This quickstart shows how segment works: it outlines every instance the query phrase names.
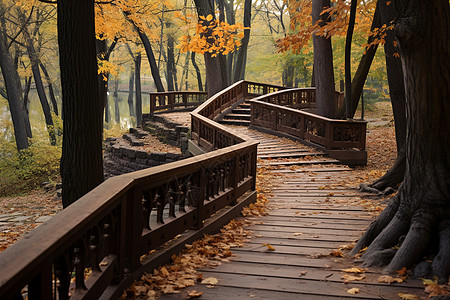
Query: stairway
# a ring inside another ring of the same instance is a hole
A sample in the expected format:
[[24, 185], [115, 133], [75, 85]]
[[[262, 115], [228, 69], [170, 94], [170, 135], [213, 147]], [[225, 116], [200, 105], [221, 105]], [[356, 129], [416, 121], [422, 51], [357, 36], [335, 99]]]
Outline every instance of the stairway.
[[251, 113], [250, 108], [250, 104], [247, 102], [243, 102], [236, 108], [231, 110], [231, 113], [225, 115], [223, 120], [219, 121], [219, 123], [226, 125], [228, 125], [249, 126], [250, 124]]

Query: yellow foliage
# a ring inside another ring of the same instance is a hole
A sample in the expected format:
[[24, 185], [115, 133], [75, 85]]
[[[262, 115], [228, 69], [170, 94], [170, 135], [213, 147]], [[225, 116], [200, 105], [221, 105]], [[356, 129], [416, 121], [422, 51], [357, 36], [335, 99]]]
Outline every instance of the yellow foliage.
[[240, 47], [242, 38], [244, 37], [244, 29], [246, 29], [241, 23], [235, 24], [229, 24], [225, 22], [221, 22], [212, 15], [204, 16], [199, 16], [199, 20], [195, 23], [193, 19], [194, 17], [190, 15], [181, 16], [180, 14], [176, 14], [180, 19], [186, 22], [186, 25], [181, 29], [188, 31], [188, 34], [183, 36], [179, 39], [180, 44], [177, 47], [182, 53], [190, 51], [202, 54], [209, 53], [214, 57], [220, 54], [226, 55], [233, 52]]

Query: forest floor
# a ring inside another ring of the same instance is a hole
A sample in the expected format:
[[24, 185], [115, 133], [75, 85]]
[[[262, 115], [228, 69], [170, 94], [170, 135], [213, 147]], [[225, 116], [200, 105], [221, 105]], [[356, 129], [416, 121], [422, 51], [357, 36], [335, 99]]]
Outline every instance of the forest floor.
[[[0, 252], [2, 251], [22, 237], [23, 235], [47, 220], [62, 209], [61, 199], [56, 194], [56, 189], [46, 190], [43, 188], [31, 192], [25, 195], [6, 197], [0, 198]], [[361, 183], [370, 183], [385, 173], [392, 164], [396, 156], [395, 136], [393, 122], [392, 112], [390, 102], [377, 102], [371, 111], [366, 111], [365, 118], [369, 121], [368, 127], [366, 148], [368, 152], [368, 162], [367, 166], [355, 168], [352, 178], [345, 183], [352, 187], [358, 186]], [[190, 124], [189, 117], [189, 113], [175, 113], [164, 115], [181, 124]], [[155, 139], [152, 144], [156, 152], [157, 151], [165, 148], [165, 145]], [[151, 151], [148, 147], [146, 150]]]

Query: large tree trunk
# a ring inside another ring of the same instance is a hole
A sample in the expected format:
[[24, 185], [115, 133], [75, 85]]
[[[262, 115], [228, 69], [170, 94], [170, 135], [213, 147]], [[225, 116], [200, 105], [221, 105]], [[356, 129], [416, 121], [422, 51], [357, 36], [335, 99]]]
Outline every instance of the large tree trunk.
[[175, 79], [176, 70], [174, 54], [174, 38], [172, 34], [168, 34], [167, 47], [167, 62], [166, 66], [167, 72], [167, 87], [168, 91], [174, 91], [175, 89], [175, 82], [174, 77]]
[[[398, 193], [358, 242], [352, 252], [354, 254], [367, 245], [370, 245], [362, 257], [366, 264], [388, 263], [385, 272], [392, 272], [411, 265], [421, 259], [427, 250], [432, 250], [433, 240], [438, 241], [439, 249], [431, 265], [434, 274], [447, 280], [450, 273], [450, 137], [450, 123], [448, 119], [450, 112], [450, 8], [447, 0], [428, 1], [412, 0], [396, 0], [394, 3], [399, 14], [395, 28], [395, 33], [400, 46], [406, 94], [407, 127], [406, 144], [406, 164], [404, 180]], [[398, 243], [400, 247], [397, 251], [390, 248]]]
[[[397, 150], [397, 157], [395, 163], [386, 174], [368, 186], [362, 184], [360, 188], [364, 191], [387, 194], [393, 192], [403, 180], [405, 169], [405, 161], [406, 157], [405, 153], [406, 129], [405, 90], [401, 61], [397, 54], [399, 50], [394, 43], [395, 39], [393, 30], [388, 30], [386, 34], [384, 47], [385, 51], [387, 74], [390, 96], [395, 123], [395, 130]], [[379, 7], [382, 24], [390, 25], [395, 19], [397, 15], [394, 5], [392, 5], [386, 0], [379, 0], [376, 7]]]
[[[332, 118], [335, 117], [336, 108], [335, 93], [334, 71], [333, 68], [333, 56], [331, 42], [331, 38], [313, 35], [314, 61], [314, 71], [316, 90], [316, 111], [319, 115]], [[314, 24], [321, 19], [322, 24], [328, 20], [327, 14], [320, 15], [324, 8], [330, 7], [330, 0], [313, 0], [312, 9], [312, 20]]]
[[[20, 151], [28, 148], [28, 142], [26, 126], [24, 119], [25, 118], [25, 114], [22, 97], [22, 89], [19, 76], [12, 57], [7, 46], [7, 37], [5, 32], [6, 28], [4, 25], [5, 22], [3, 17], [1, 17], [0, 42], [0, 67], [2, 72], [10, 111], [13, 124], [17, 149]], [[3, 16], [3, 4], [0, 3], [0, 16]]]
[[63, 108], [63, 140], [61, 164], [62, 192], [62, 198], [63, 206], [66, 207], [101, 183], [103, 179], [102, 133], [103, 125], [102, 118], [104, 103], [99, 96], [98, 85], [94, 13], [94, 1], [58, 0], [57, 21], [60, 62]]

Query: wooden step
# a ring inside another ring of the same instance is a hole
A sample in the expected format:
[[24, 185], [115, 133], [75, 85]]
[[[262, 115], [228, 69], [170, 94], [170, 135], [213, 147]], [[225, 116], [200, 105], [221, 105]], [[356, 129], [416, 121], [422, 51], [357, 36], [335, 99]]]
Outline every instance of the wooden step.
[[239, 114], [231, 113], [233, 114], [228, 114], [224, 116], [224, 119], [228, 119], [245, 120], [250, 120], [251, 116], [250, 114]]
[[226, 119], [219, 121], [220, 124], [229, 125], [247, 126], [251, 125], [250, 124], [250, 121], [246, 120], [227, 119]]
[[264, 159], [268, 159], [268, 158], [272, 159], [281, 158], [300, 158], [308, 156], [323, 156], [326, 154], [322, 152], [298, 152], [296, 153], [274, 153], [268, 154], [258, 155], [258, 158]]

